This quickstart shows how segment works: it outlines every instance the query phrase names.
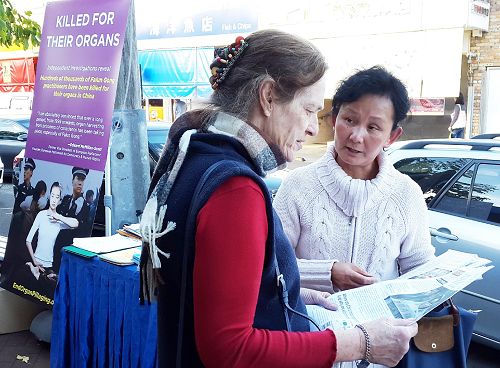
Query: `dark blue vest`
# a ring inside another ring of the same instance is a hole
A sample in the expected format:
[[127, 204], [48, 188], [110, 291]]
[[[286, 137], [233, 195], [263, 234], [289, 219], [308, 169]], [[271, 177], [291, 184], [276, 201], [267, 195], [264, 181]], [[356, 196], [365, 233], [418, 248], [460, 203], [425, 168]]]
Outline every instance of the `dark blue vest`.
[[[160, 286], [158, 298], [158, 351], [160, 367], [173, 367], [177, 364], [184, 367], [193, 367], [202, 366], [195, 344], [193, 313], [193, 297], [192, 276], [195, 247], [194, 243], [196, 215], [206, 202], [215, 189], [229, 178], [235, 176], [248, 176], [257, 182], [262, 189], [266, 202], [269, 232], [266, 247], [266, 253], [255, 317], [253, 327], [274, 330], [286, 330], [283, 306], [279, 298], [274, 261], [275, 256], [288, 288], [290, 307], [302, 313], [307, 313], [300, 296], [300, 280], [294, 252], [287, 239], [278, 216], [273, 210], [269, 193], [262, 179], [255, 173], [256, 169], [253, 165], [244, 147], [234, 138], [215, 134], [194, 134], [192, 138], [188, 153], [167, 200], [168, 209], [165, 221], [176, 221], [176, 229], [160, 238], [158, 246], [164, 251], [170, 253], [169, 260], [160, 255], [162, 264], [161, 273], [164, 284]], [[228, 164], [218, 168], [210, 177], [202, 192], [193, 198], [197, 186], [207, 169], [220, 160], [229, 160]], [[309, 322], [303, 318], [289, 313], [291, 331], [309, 331]], [[182, 287], [184, 283], [185, 303], [181, 309]], [[178, 341], [182, 341], [182, 353], [177, 356]], [[187, 270], [183, 280], [182, 267], [184, 261]], [[183, 320], [182, 329], [178, 329], [180, 320]]]

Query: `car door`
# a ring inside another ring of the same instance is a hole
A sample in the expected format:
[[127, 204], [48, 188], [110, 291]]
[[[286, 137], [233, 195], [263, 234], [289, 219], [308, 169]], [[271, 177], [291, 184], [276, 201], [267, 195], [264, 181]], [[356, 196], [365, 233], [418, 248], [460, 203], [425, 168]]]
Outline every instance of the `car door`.
[[437, 248], [435, 253], [440, 254], [450, 249], [477, 254], [481, 257], [490, 259], [495, 267], [484, 274], [484, 280], [476, 281], [460, 292], [454, 297], [455, 303], [467, 309], [480, 310], [475, 327], [475, 333], [485, 342], [498, 347], [500, 343], [500, 286], [498, 282], [500, 278], [500, 163], [496, 161], [473, 161], [463, 169], [457, 177], [453, 178], [429, 204], [429, 218], [433, 245]]
[[13, 121], [6, 119], [0, 119], [0, 155], [5, 167], [5, 173], [11, 175], [12, 173], [12, 166], [13, 158], [26, 146], [27, 129]]

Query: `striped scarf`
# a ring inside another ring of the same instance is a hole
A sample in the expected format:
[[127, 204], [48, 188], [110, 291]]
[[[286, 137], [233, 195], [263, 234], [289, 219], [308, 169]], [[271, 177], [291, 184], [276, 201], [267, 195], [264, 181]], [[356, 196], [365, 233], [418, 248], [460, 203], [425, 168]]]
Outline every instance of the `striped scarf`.
[[[156, 270], [161, 267], [160, 253], [167, 259], [171, 255], [159, 249], [157, 245], [157, 240], [167, 233], [175, 229], [176, 224], [170, 221], [163, 227], [164, 220], [167, 213], [167, 200], [173, 185], [182, 166], [190, 145], [191, 136], [199, 130], [190, 128], [183, 133], [176, 148], [177, 154], [172, 158], [173, 162], [169, 164], [170, 170], [165, 170], [152, 191], [142, 214], [140, 226], [143, 243], [143, 249], [141, 257], [141, 302], [145, 297], [149, 300], [154, 298], [156, 288], [160, 281]], [[234, 138], [243, 144], [255, 166], [259, 175], [264, 176], [286, 166], [286, 161], [283, 155], [276, 146], [268, 144], [262, 135], [254, 128], [245, 122], [231, 115], [219, 111], [206, 127], [206, 131], [217, 134], [223, 134]]]

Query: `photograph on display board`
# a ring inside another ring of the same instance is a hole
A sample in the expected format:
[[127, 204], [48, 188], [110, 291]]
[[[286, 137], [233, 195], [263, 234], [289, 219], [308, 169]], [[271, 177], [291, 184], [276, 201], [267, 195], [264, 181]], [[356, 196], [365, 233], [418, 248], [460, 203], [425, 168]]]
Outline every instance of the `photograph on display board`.
[[103, 177], [102, 172], [85, 168], [60, 164], [25, 157], [16, 190], [5, 255], [0, 272], [0, 286], [17, 294], [47, 306], [52, 306], [55, 288], [57, 281], [61, 258], [62, 247], [72, 244], [74, 237], [90, 237]]

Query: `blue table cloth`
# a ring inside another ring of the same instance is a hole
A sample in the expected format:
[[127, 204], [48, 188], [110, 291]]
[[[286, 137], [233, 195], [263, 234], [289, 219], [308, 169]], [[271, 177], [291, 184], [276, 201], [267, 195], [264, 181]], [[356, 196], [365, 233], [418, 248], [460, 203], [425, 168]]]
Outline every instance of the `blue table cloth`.
[[136, 266], [117, 266], [100, 260], [96, 257], [87, 259], [63, 251], [58, 283], [54, 299], [50, 359], [52, 367], [104, 367], [135, 367], [146, 368], [155, 366], [157, 356], [157, 332], [156, 328], [157, 314], [156, 304], [139, 305], [139, 274]]

